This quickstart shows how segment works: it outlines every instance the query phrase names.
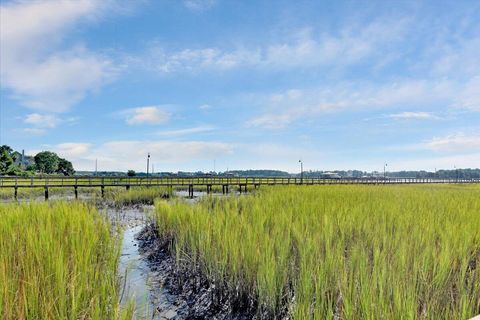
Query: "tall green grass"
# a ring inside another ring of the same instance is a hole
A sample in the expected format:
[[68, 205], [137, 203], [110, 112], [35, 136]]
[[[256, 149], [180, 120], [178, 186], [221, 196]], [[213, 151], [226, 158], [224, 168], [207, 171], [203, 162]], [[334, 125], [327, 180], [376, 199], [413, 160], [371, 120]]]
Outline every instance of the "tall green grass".
[[0, 205], [0, 315], [5, 319], [118, 319], [131, 317], [131, 310], [120, 312], [118, 302], [117, 268], [120, 246], [120, 240], [112, 232], [110, 224], [93, 208], [79, 202], [71, 203], [58, 202], [53, 204], [41, 203]]
[[160, 198], [166, 198], [170, 196], [169, 192], [167, 187], [133, 187], [129, 190], [121, 189], [111, 189], [106, 192], [105, 198], [111, 201], [118, 206], [125, 206], [138, 204], [153, 205], [155, 199]]
[[210, 197], [193, 206], [177, 201], [171, 204], [163, 201], [156, 204], [156, 218], [158, 230], [163, 237], [174, 237], [173, 251], [179, 264], [200, 266], [204, 274], [212, 281], [229, 290], [256, 296], [260, 305], [270, 310], [275, 318], [286, 306], [293, 319], [465, 319], [480, 313], [480, 191], [479, 187], [445, 186], [326, 186], [278, 187], [263, 188], [255, 195], [222, 199]]

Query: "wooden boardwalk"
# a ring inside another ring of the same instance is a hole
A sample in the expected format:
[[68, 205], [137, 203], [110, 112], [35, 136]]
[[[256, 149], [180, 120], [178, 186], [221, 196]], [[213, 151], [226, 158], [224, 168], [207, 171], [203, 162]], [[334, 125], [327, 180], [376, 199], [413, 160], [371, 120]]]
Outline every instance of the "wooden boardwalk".
[[100, 187], [103, 195], [105, 187], [124, 187], [128, 190], [132, 187], [144, 186], [149, 187], [157, 186], [173, 188], [176, 187], [188, 187], [189, 195], [192, 198], [194, 189], [199, 187], [206, 188], [207, 193], [212, 192], [212, 186], [222, 186], [222, 193], [229, 193], [229, 186], [238, 186], [241, 192], [247, 192], [248, 188], [257, 188], [262, 185], [301, 185], [358, 184], [372, 185], [387, 184], [427, 184], [480, 183], [480, 179], [442, 179], [420, 178], [346, 178], [334, 179], [312, 178], [255, 177], [224, 177], [220, 176], [188, 177], [122, 177], [100, 176], [56, 177], [33, 177], [29, 178], [0, 176], [0, 188], [13, 188], [15, 199], [19, 188], [43, 188], [45, 191], [45, 198], [48, 199], [49, 188], [70, 188], [74, 189], [76, 198], [78, 195], [78, 188], [91, 188]]

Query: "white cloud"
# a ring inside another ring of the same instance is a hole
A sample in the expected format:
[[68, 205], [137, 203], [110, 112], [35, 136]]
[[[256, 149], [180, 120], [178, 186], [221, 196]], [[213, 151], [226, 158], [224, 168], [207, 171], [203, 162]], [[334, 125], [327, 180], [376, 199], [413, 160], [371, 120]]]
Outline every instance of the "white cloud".
[[26, 116], [24, 120], [25, 123], [30, 124], [38, 128], [54, 128], [58, 125], [61, 120], [60, 118], [55, 115], [49, 114], [48, 114], [31, 113]]
[[[99, 168], [102, 170], [124, 170], [133, 169], [139, 171], [145, 171], [145, 161], [147, 153], [151, 153], [151, 163], [156, 163], [155, 168], [168, 168], [175, 171], [188, 166], [198, 169], [198, 164], [207, 161], [209, 164], [211, 159], [227, 156], [233, 152], [233, 146], [227, 143], [212, 141], [173, 141], [163, 140], [159, 141], [141, 140], [127, 140], [123, 141], [112, 141], [97, 145], [93, 145], [89, 143], [74, 143], [72, 142], [45, 146], [45, 149], [52, 150], [73, 163], [76, 170], [94, 170], [95, 159], [98, 159]], [[39, 150], [29, 150], [28, 154], [35, 154]]]
[[92, 145], [88, 143], [75, 143], [69, 142], [71, 143], [63, 143], [56, 145], [54, 149], [60, 156], [68, 159], [86, 155], [90, 152], [90, 149]]
[[80, 45], [69, 48], [63, 48], [63, 41], [68, 31], [81, 21], [94, 17], [102, 11], [106, 2], [95, 0], [61, 1], [45, 0], [46, 1], [16, 2], [1, 5], [0, 34], [1, 43], [0, 50], [0, 76], [2, 85], [11, 90], [13, 98], [17, 99], [24, 105], [33, 109], [52, 112], [63, 112], [76, 103], [83, 99], [87, 93], [97, 90], [104, 84], [112, 79], [115, 73], [112, 63], [109, 59], [89, 51]]
[[436, 137], [429, 141], [423, 145], [428, 149], [439, 152], [475, 152], [480, 150], [480, 134], [475, 134], [455, 133], [457, 134], [448, 135], [444, 137]]
[[215, 130], [215, 128], [210, 126], [199, 126], [197, 127], [188, 128], [175, 130], [160, 131], [156, 133], [160, 136], [172, 136], [170, 137], [188, 135], [198, 133], [210, 132], [214, 130]]
[[158, 106], [146, 106], [142, 107], [139, 107], [125, 110], [120, 113], [125, 115], [127, 124], [131, 125], [148, 124], [153, 125], [165, 123], [169, 121], [170, 117], [170, 113]]
[[437, 116], [430, 112], [423, 112], [419, 111], [415, 112], [411, 111], [407, 111], [403, 112], [392, 114], [387, 115], [388, 118], [399, 119], [438, 119], [438, 116]]

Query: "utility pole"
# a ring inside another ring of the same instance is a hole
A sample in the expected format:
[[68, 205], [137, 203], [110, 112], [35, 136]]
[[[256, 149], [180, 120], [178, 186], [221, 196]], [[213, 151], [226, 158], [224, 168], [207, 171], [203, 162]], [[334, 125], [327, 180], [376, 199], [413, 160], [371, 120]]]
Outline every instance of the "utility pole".
[[303, 184], [303, 164], [302, 160], [299, 160], [301, 170], [300, 175], [301, 173], [301, 178], [300, 183]]
[[146, 172], [147, 176], [147, 180], [149, 176], [149, 165], [150, 157], [150, 153], [148, 153], [147, 156], [147, 174]]

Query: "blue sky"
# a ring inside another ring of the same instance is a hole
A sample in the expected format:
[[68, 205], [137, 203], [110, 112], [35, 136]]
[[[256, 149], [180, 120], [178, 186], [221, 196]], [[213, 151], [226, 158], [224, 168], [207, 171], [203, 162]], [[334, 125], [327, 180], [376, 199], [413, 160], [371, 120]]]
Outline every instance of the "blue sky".
[[93, 170], [97, 158], [99, 170], [145, 170], [145, 154], [150, 151], [155, 171], [212, 170], [215, 160], [217, 170], [265, 168], [299, 171], [298, 160], [302, 158], [306, 170], [358, 169], [381, 171], [386, 161], [390, 170], [480, 167], [480, 1], [252, 1], [192, 0], [180, 1], [46, 0], [42, 1], [0, 1], [0, 73], [1, 85], [0, 108], [0, 143], [31, 153], [50, 149], [73, 161], [76, 170]]

